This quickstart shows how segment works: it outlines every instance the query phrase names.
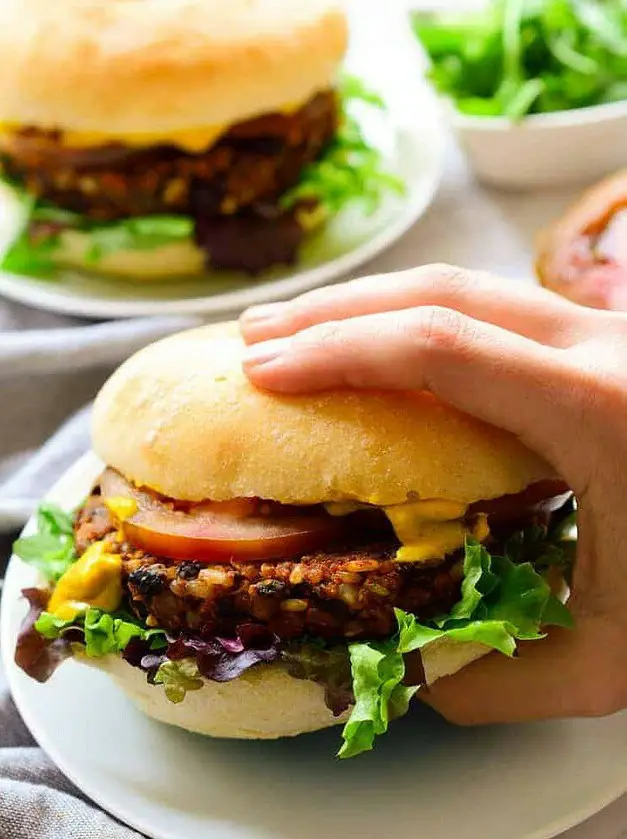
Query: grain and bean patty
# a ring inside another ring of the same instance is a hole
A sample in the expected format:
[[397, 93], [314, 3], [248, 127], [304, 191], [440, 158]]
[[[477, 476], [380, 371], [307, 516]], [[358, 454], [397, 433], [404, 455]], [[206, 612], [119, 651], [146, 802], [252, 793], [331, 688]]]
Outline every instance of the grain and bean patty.
[[127, 542], [120, 544], [115, 539], [115, 526], [100, 496], [94, 493], [77, 515], [75, 530], [77, 550], [80, 555], [94, 540], [110, 539], [111, 549], [122, 553], [123, 577], [130, 607], [149, 624], [174, 631], [185, 630], [208, 635], [230, 635], [239, 623], [255, 620], [265, 624], [284, 640], [310, 634], [329, 639], [386, 637], [394, 630], [395, 622], [393, 610], [396, 606], [425, 618], [449, 611], [460, 595], [461, 566], [455, 556], [434, 567], [411, 564], [400, 564], [393, 560], [398, 545], [390, 541], [315, 553], [284, 561], [211, 564], [189, 561], [178, 563], [137, 550]]

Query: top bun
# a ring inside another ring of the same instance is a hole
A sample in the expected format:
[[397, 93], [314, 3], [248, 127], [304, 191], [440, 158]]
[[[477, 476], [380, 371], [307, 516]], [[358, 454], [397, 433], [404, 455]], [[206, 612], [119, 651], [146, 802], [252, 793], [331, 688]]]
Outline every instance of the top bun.
[[241, 369], [243, 346], [236, 323], [202, 327], [161, 340], [134, 355], [115, 372], [97, 396], [93, 416], [93, 444], [100, 458], [133, 481], [179, 500], [225, 500], [237, 497], [257, 497], [289, 503], [315, 503], [350, 499], [380, 505], [401, 503], [414, 498], [440, 498], [469, 503], [520, 491], [533, 482], [554, 476], [549, 466], [510, 435], [453, 410], [428, 394], [336, 391], [313, 395], [279, 396], [254, 389]]
[[331, 86], [348, 43], [345, 14], [333, 0], [85, 0], [1, 0], [0, 5], [0, 124], [113, 134], [157, 133], [225, 126], [258, 115], [301, 105], [317, 91]]

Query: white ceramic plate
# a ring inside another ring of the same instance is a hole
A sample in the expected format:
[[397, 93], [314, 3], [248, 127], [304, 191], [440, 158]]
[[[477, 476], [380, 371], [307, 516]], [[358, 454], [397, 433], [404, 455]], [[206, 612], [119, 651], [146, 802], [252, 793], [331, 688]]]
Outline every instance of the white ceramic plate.
[[[67, 270], [51, 281], [0, 272], [0, 295], [36, 307], [84, 317], [108, 318], [168, 314], [191, 314], [222, 315], [239, 311], [252, 304], [289, 297], [347, 275], [393, 243], [419, 219], [433, 199], [441, 176], [443, 139], [440, 117], [432, 95], [422, 80], [414, 46], [407, 44], [398, 28], [399, 20], [397, 14], [387, 14], [382, 3], [358, 17], [353, 11], [352, 44], [346, 68], [363, 78], [369, 86], [381, 91], [389, 107], [384, 114], [367, 109], [362, 112], [364, 127], [374, 144], [382, 150], [388, 169], [398, 174], [406, 184], [407, 194], [401, 198], [389, 195], [376, 213], [368, 217], [355, 207], [339, 215], [302, 247], [300, 263], [292, 269], [278, 269], [259, 279], [217, 272], [206, 278], [168, 282], [137, 284]], [[6, 239], [16, 221], [9, 205], [0, 208], [0, 239]]]
[[[79, 788], [118, 818], [155, 839], [378, 839], [394, 836], [416, 839], [547, 839], [590, 816], [627, 790], [627, 714], [600, 720], [574, 721], [519, 727], [466, 730], [452, 728], [422, 708], [395, 724], [373, 753], [342, 763], [333, 758], [338, 742], [337, 729], [279, 742], [249, 742], [206, 739], [155, 723], [141, 716], [105, 675], [68, 660], [46, 686], [30, 681], [11, 661], [16, 633], [26, 606], [18, 599], [21, 588], [35, 582], [32, 570], [13, 558], [5, 583], [2, 607], [1, 643], [7, 675], [19, 710], [42, 747]], [[93, 456], [86, 456], [67, 473], [49, 497], [69, 509], [86, 495], [101, 466]]]

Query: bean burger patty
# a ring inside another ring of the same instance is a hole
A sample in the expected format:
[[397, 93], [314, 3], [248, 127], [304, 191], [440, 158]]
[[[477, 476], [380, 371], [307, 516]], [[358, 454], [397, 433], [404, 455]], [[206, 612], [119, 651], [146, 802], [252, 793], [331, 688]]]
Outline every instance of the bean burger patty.
[[434, 566], [397, 562], [393, 559], [399, 544], [391, 538], [386, 541], [309, 554], [288, 560], [210, 564], [193, 561], [177, 562], [150, 554], [116, 538], [116, 527], [100, 495], [95, 491], [77, 514], [75, 529], [77, 552], [81, 555], [92, 542], [107, 539], [111, 550], [121, 553], [124, 585], [130, 608], [148, 624], [173, 631], [184, 630], [212, 636], [232, 634], [238, 624], [252, 620], [263, 623], [285, 641], [305, 635], [314, 635], [328, 639], [386, 637], [395, 628], [394, 607], [398, 607], [424, 618], [447, 612], [459, 598], [462, 571], [459, 553]]

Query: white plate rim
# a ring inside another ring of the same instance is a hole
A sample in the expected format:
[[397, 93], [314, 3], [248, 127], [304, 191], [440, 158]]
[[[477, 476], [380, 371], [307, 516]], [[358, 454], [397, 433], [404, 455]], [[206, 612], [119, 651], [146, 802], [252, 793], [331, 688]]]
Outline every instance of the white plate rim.
[[[168, 829], [158, 830], [147, 820], [135, 814], [123, 805], [118, 805], [99, 789], [96, 778], [86, 779], [80, 778], [61, 748], [48, 733], [24, 700], [17, 678], [18, 669], [12, 658], [15, 640], [11, 625], [9, 608], [4, 608], [6, 600], [14, 595], [13, 577], [17, 580], [27, 567], [13, 555], [8, 565], [0, 608], [0, 653], [5, 674], [15, 703], [25, 723], [43, 750], [74, 785], [104, 810], [130, 827], [154, 839], [182, 839]], [[568, 818], [559, 818], [532, 832], [521, 835], [519, 839], [551, 839], [580, 824], [620, 798], [627, 790], [627, 766], [624, 778], [601, 795], [592, 799], [578, 809], [572, 811]], [[45, 499], [53, 499], [61, 503], [64, 493], [75, 494], [77, 485], [90, 485], [102, 469], [102, 463], [93, 452], [88, 452], [78, 459], [63, 475], [46, 495]], [[26, 533], [33, 530], [34, 522], [31, 518], [24, 529]], [[81, 666], [70, 661], [63, 666]]]

